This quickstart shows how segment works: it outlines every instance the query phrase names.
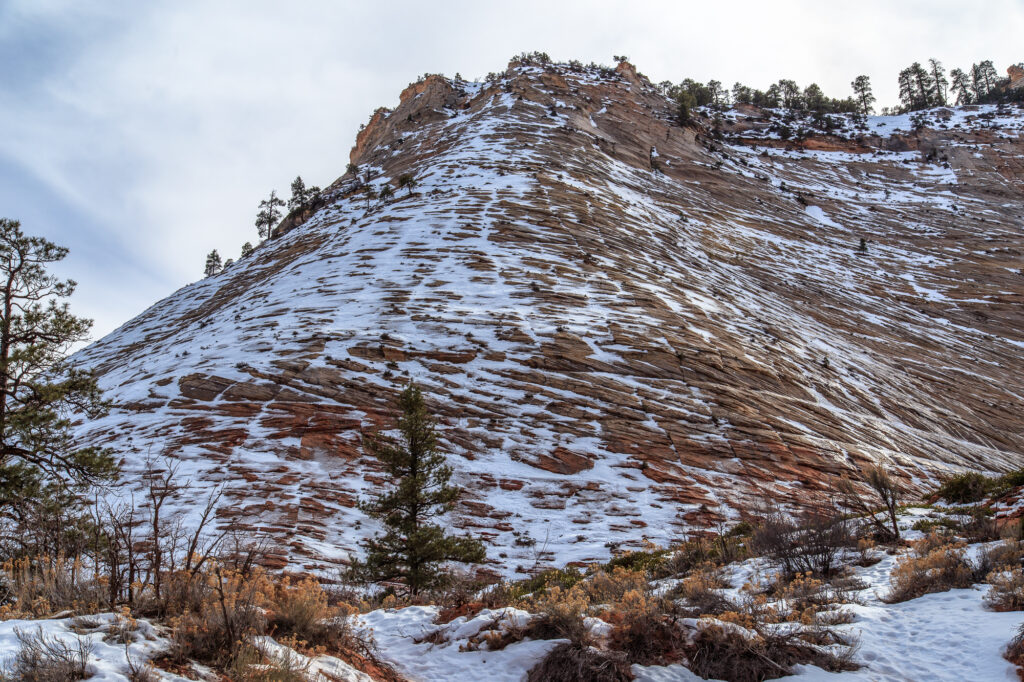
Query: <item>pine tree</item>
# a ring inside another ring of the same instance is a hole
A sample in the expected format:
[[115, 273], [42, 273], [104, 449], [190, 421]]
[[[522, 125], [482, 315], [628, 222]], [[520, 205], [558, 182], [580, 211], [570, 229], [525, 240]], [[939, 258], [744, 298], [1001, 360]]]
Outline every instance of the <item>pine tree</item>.
[[916, 62], [911, 66], [914, 86], [915, 88], [915, 109], [927, 109], [932, 103], [932, 94], [934, 90], [934, 86], [929, 72], [922, 67], [920, 63]]
[[368, 514], [385, 525], [384, 534], [362, 542], [367, 558], [353, 563], [354, 574], [371, 582], [402, 580], [411, 595], [443, 584], [444, 578], [439, 569], [444, 562], [480, 563], [485, 557], [485, 547], [474, 538], [445, 535], [441, 527], [431, 522], [452, 510], [460, 489], [449, 484], [452, 471], [438, 448], [434, 422], [428, 413], [419, 387], [411, 383], [398, 397], [401, 414], [397, 425], [402, 436], [396, 440], [377, 435], [367, 439], [366, 446], [370, 453], [383, 464], [390, 481], [389, 489], [359, 506]]
[[972, 65], [971, 74], [971, 86], [974, 96], [974, 101], [978, 103], [983, 103], [996, 87], [999, 79], [996, 71], [991, 60], [986, 60], [979, 63]]
[[48, 500], [58, 500], [68, 509], [84, 486], [116, 478], [117, 467], [109, 452], [93, 447], [78, 448], [72, 443], [71, 415], [76, 412], [89, 418], [101, 417], [108, 407], [91, 372], [69, 366], [64, 356], [71, 347], [86, 340], [92, 321], [71, 315], [68, 304], [59, 302], [73, 294], [76, 282], [60, 280], [46, 271], [47, 265], [63, 260], [68, 250], [39, 237], [24, 236], [18, 221], [0, 218], [0, 290], [3, 298], [0, 313], [0, 512], [26, 512], [29, 506], [46, 504]]
[[301, 178], [301, 176], [297, 176], [291, 184], [291, 189], [292, 195], [288, 202], [288, 208], [289, 212], [301, 207], [306, 203], [306, 190], [304, 182]]
[[265, 239], [269, 237], [272, 229], [277, 225], [281, 218], [281, 214], [280, 207], [285, 206], [285, 202], [276, 196], [276, 190], [271, 192], [269, 198], [261, 201], [259, 205], [259, 211], [255, 223], [260, 239]]
[[380, 200], [385, 202], [392, 198], [394, 194], [392, 187], [388, 184], [384, 184], [381, 188], [378, 195]]
[[315, 186], [306, 187], [300, 175], [291, 183], [291, 189], [292, 195], [288, 203], [288, 207], [289, 213], [307, 205], [321, 192], [320, 188]]
[[861, 112], [865, 116], [869, 116], [873, 111], [873, 105], [876, 100], [870, 82], [870, 78], [866, 75], [858, 75], [851, 84], [853, 90]]
[[254, 249], [250, 242], [247, 241], [242, 245], [241, 250], [241, 258], [244, 258], [248, 256], [252, 253]]
[[973, 100], [971, 89], [971, 79], [965, 72], [958, 68], [953, 70], [949, 73], [952, 80], [951, 91], [957, 94], [955, 102], [958, 105], [964, 105], [971, 104]]
[[221, 257], [215, 248], [207, 255], [204, 272], [206, 277], [213, 276], [221, 272], [223, 266], [222, 265]]
[[378, 195], [376, 190], [373, 185], [368, 184], [363, 187], [363, 192], [365, 196], [366, 204], [366, 208], [369, 212], [371, 201], [377, 198]]
[[932, 93], [932, 99], [934, 104], [942, 106], [946, 105], [946, 101], [947, 90], [949, 83], [945, 76], [945, 71], [940, 61], [931, 57], [929, 60], [929, 72], [931, 77]]

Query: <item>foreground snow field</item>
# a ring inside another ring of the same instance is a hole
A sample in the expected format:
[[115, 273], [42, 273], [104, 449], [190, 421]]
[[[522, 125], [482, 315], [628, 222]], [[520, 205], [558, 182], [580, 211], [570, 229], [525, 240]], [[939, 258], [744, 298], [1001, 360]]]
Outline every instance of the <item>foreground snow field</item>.
[[[1008, 642], [1024, 621], [1024, 612], [993, 612], [983, 604], [989, 585], [932, 594], [898, 604], [885, 604], [881, 599], [889, 587], [889, 575], [903, 553], [883, 556], [876, 565], [852, 569], [866, 586], [857, 593], [863, 603], [844, 606], [854, 615], [852, 622], [834, 627], [860, 641], [854, 658], [863, 668], [853, 672], [830, 673], [813, 666], [800, 666], [792, 679], [811, 680], [1001, 680], [1018, 680], [1014, 667], [1001, 656]], [[433, 624], [440, 610], [438, 606], [414, 606], [405, 608], [374, 610], [359, 617], [378, 645], [382, 658], [413, 682], [477, 681], [518, 682], [562, 640], [524, 640], [495, 651], [474, 640], [482, 631], [524, 627], [535, 616], [517, 608], [488, 610], [441, 625]], [[136, 665], [156, 656], [169, 644], [169, 631], [142, 620], [134, 621], [127, 648], [116, 635], [122, 618], [114, 613], [93, 616], [43, 620], [11, 620], [0, 622], [0, 657], [8, 664], [19, 646], [18, 633], [40, 633], [74, 648], [78, 641], [86, 641], [92, 681], [129, 681], [129, 657]], [[265, 636], [256, 643], [269, 657], [290, 658], [306, 669], [308, 678], [319, 681], [372, 682], [371, 677], [328, 655], [307, 659]], [[681, 664], [666, 666], [632, 666], [637, 682], [674, 682], [700, 679]], [[763, 559], [755, 558], [728, 566], [725, 575], [733, 591], [770, 570]], [[909, 509], [901, 519], [908, 540], [923, 536], [909, 527], [929, 510]], [[600, 638], [610, 627], [594, 617], [587, 620], [593, 635]], [[161, 670], [153, 670], [162, 679], [176, 682], [185, 679]], [[991, 543], [971, 544], [968, 552], [975, 557]], [[196, 666], [197, 677], [205, 671]]]
[[[855, 569], [855, 574], [868, 584], [859, 594], [866, 604], [847, 606], [856, 616], [854, 622], [836, 628], [857, 635], [861, 643], [855, 658], [863, 667], [856, 672], [832, 673], [807, 665], [789, 679], [812, 680], [935, 681], [996, 680], [1018, 680], [1014, 667], [1001, 657], [1007, 643], [1024, 620], [1023, 612], [995, 613], [982, 604], [988, 585], [928, 595], [899, 604], [884, 604], [880, 598], [888, 589], [888, 576], [899, 556], [888, 556], [875, 566]], [[366, 616], [384, 656], [411, 679], [421, 682], [441, 682], [445, 680], [524, 680], [529, 669], [560, 641], [530, 641], [514, 644], [501, 651], [459, 652], [459, 640], [443, 645], [414, 642], [439, 628], [431, 623], [438, 610], [432, 607], [412, 607], [404, 609], [372, 612]], [[638, 682], [675, 682], [701, 679], [682, 666], [632, 666]], [[468, 622], [463, 617], [444, 627], [463, 633], [462, 643], [493, 617], [488, 613]], [[732, 573], [739, 578], [750, 574], [743, 564]]]

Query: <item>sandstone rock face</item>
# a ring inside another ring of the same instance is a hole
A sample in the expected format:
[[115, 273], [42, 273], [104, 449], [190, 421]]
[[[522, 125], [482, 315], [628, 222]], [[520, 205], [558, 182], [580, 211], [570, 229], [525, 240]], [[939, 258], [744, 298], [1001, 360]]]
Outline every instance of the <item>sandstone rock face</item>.
[[1024, 87], [1024, 69], [1017, 65], [1010, 65], [1007, 70], [1010, 81], [1009, 86], [1012, 89], [1018, 89]]
[[393, 426], [394, 397], [411, 378], [424, 386], [465, 496], [453, 522], [489, 541], [490, 569], [508, 574], [556, 562], [603, 560], [612, 548], [671, 541], [774, 500], [793, 505], [827, 495], [836, 477], [881, 460], [914, 490], [950, 469], [1019, 467], [1024, 453], [1024, 233], [1024, 147], [1019, 110], [955, 109], [914, 132], [894, 118], [869, 119], [868, 129], [781, 140], [768, 113], [748, 108], [684, 128], [675, 123], [672, 103], [629, 65], [614, 73], [521, 65], [490, 83], [455, 83], [436, 76], [409, 87], [394, 112], [380, 111], [360, 134], [350, 160], [377, 186], [412, 172], [420, 185], [368, 208], [351, 173], [326, 189], [323, 201], [223, 273], [185, 287], [76, 356], [79, 364], [96, 367], [117, 409], [101, 421], [80, 426], [79, 438], [116, 448], [130, 473], [149, 455], [174, 457], [193, 484], [176, 502], [183, 509], [216, 485], [226, 488], [218, 521], [275, 537], [280, 561], [312, 568], [343, 561], [373, 527], [354, 504], [381, 484], [380, 468], [361, 451], [364, 433]]

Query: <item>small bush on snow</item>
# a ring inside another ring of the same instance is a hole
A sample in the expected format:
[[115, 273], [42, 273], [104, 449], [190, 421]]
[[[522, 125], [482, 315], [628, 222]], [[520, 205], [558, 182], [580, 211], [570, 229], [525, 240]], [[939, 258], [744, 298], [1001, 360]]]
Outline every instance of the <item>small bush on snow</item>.
[[3, 673], [3, 678], [23, 682], [70, 682], [87, 679], [92, 673], [87, 662], [92, 646], [85, 640], [77, 638], [75, 644], [68, 644], [55, 637], [47, 636], [40, 627], [36, 632], [15, 631], [20, 645], [18, 650], [6, 664]]
[[1020, 625], [1014, 637], [1010, 641], [1004, 654], [1005, 659], [1018, 666], [1018, 674], [1024, 671], [1024, 625]]
[[690, 670], [706, 679], [717, 679], [729, 682], [758, 682], [762, 680], [779, 678], [792, 674], [794, 664], [812, 664], [831, 672], [858, 669], [857, 665], [851, 662], [852, 646], [842, 656], [803, 641], [797, 631], [754, 631], [726, 623], [718, 624], [703, 620], [686, 650]]
[[992, 585], [990, 590], [985, 597], [986, 604], [995, 611], [1019, 611], [1024, 610], [1024, 570], [1018, 568], [1008, 571], [997, 571], [990, 574], [986, 580]]
[[556, 646], [528, 673], [527, 682], [551, 682], [557, 680], [563, 682], [627, 682], [634, 679], [629, 666], [622, 656], [602, 651], [581, 644], [569, 643]]
[[975, 581], [975, 569], [965, 555], [966, 547], [965, 543], [953, 542], [938, 535], [929, 535], [913, 544], [911, 553], [898, 562], [890, 576], [890, 593], [884, 597], [884, 601], [891, 603], [906, 601], [931, 593], [948, 591], [949, 589], [970, 587]]

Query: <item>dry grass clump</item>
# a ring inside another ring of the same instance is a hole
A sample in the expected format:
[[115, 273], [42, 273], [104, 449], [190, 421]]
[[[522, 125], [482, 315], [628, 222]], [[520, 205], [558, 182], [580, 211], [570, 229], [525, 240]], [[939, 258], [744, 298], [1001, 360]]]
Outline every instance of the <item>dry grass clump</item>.
[[555, 646], [528, 674], [528, 682], [628, 682], [634, 679], [628, 664], [622, 656], [575, 643], [568, 643]]
[[309, 682], [309, 661], [302, 661], [292, 650], [279, 657], [268, 655], [253, 644], [242, 644], [225, 670], [227, 677], [235, 682]]
[[101, 582], [95, 581], [80, 559], [53, 558], [42, 556], [34, 558], [22, 557], [5, 561], [0, 568], [0, 601], [4, 602], [0, 609], [0, 619], [47, 617], [63, 611], [72, 611], [76, 613], [96, 613], [102, 610], [104, 598]]
[[914, 543], [911, 552], [898, 562], [890, 576], [890, 591], [883, 599], [888, 603], [903, 602], [926, 594], [970, 587], [975, 581], [975, 569], [965, 555], [966, 545], [937, 534], [932, 534]]
[[24, 682], [72, 682], [89, 678], [92, 673], [87, 661], [92, 648], [87, 641], [76, 637], [76, 644], [67, 644], [59, 639], [46, 635], [40, 627], [36, 632], [15, 631], [20, 646], [11, 659], [7, 661], [3, 671], [3, 679]]
[[259, 568], [248, 572], [221, 568], [215, 565], [204, 579], [205, 590], [196, 610], [184, 613], [172, 619], [173, 645], [168, 658], [177, 665], [192, 660], [214, 666], [246, 679], [289, 681], [299, 673], [290, 662], [270, 660], [253, 645], [256, 636], [270, 633], [293, 648], [315, 655], [326, 653], [344, 660], [362, 670], [372, 671], [382, 680], [399, 679], [394, 671], [379, 659], [372, 639], [356, 629], [351, 618], [357, 609], [348, 605], [332, 606], [326, 593], [317, 581], [307, 578], [294, 583], [288, 579], [275, 582]]
[[532, 621], [528, 629], [528, 636], [540, 639], [565, 638], [576, 644], [584, 646], [590, 643], [590, 633], [583, 620], [591, 604], [589, 597], [581, 585], [575, 585], [567, 590], [554, 586], [537, 596], [523, 601], [520, 607], [539, 616]]
[[630, 592], [645, 592], [648, 588], [648, 581], [644, 572], [618, 567], [614, 567], [611, 571], [599, 570], [580, 584], [590, 601], [595, 604], [614, 604], [620, 602]]
[[738, 606], [721, 594], [720, 590], [729, 586], [724, 580], [718, 567], [712, 564], [704, 564], [694, 570], [682, 580], [673, 592], [673, 596], [684, 599], [688, 608], [683, 609], [686, 614], [695, 617], [706, 614], [716, 614], [736, 610]]
[[167, 657], [179, 664], [192, 660], [226, 668], [232, 666], [238, 657], [248, 654], [246, 646], [254, 637], [265, 633], [267, 624], [262, 607], [274, 587], [263, 571], [254, 571], [248, 574], [216, 567], [206, 578], [206, 597], [200, 601], [197, 611], [185, 613], [170, 620], [173, 633], [172, 646]]
[[609, 636], [608, 647], [623, 653], [630, 664], [651, 665], [665, 665], [681, 661], [686, 637], [679, 625], [670, 603], [656, 598], [648, 593], [635, 590], [625, 594], [616, 613], [605, 616], [605, 619], [616, 624]]
[[1024, 610], [1024, 571], [1020, 567], [1011, 570], [995, 571], [989, 574], [987, 580], [990, 584], [991, 588], [984, 598], [985, 604], [995, 611], [1019, 611]]

